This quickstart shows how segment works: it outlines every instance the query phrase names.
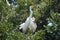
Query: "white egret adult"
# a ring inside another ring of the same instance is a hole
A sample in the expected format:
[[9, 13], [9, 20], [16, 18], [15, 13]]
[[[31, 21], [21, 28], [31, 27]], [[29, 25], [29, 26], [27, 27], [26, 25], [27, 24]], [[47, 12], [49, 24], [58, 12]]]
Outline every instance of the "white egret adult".
[[32, 10], [32, 6], [30, 6], [30, 15], [26, 20], [24, 24], [23, 22], [20, 26], [19, 30], [24, 33], [26, 33], [28, 29], [32, 31], [34, 33], [35, 33], [37, 26], [35, 22], [35, 18], [33, 17], [32, 16], [32, 12], [33, 14]]
[[26, 20], [24, 24], [23, 22], [20, 26], [19, 30], [25, 33], [26, 33], [27, 30], [29, 26], [31, 21], [33, 11], [32, 13], [32, 6], [30, 6], [30, 15]]

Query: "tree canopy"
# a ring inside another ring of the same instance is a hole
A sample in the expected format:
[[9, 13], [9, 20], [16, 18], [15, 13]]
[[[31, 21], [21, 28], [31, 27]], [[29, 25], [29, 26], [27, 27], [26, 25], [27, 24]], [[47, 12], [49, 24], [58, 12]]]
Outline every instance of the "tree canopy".
[[[7, 0], [0, 0], [0, 40], [60, 40], [60, 0], [14, 0], [14, 4], [12, 1], [13, 0], [8, 0], [8, 3], [9, 1], [11, 5], [9, 6], [6, 1]], [[37, 30], [34, 35], [29, 31], [28, 30], [27, 34], [24, 34], [20, 32], [19, 31], [18, 29], [20, 24], [24, 22], [25, 22], [26, 18], [28, 17], [30, 13], [29, 12], [29, 6], [31, 6], [32, 4], [33, 8], [32, 11], [33, 9], [33, 15], [36, 19], [35, 22], [36, 20], [37, 26], [39, 26], [41, 27], [38, 29]], [[42, 24], [43, 26], [40, 26], [40, 25], [40, 21], [43, 21], [46, 20], [49, 22], [52, 22], [53, 26], [48, 26], [44, 24]], [[13, 3], [13, 4], [12, 5], [12, 3]]]

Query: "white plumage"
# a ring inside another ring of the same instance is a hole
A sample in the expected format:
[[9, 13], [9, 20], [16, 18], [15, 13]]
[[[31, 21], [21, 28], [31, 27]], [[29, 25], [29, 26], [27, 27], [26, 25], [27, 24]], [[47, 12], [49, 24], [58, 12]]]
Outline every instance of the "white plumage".
[[32, 6], [30, 6], [30, 15], [26, 20], [24, 24], [23, 22], [20, 26], [19, 30], [22, 29], [22, 32], [27, 33], [25, 32], [29, 29], [28, 28], [34, 32], [35, 32], [35, 31], [37, 27], [37, 26], [35, 22], [34, 23], [35, 19], [36, 18], [32, 17], [32, 12], [33, 14], [32, 10]]
[[51, 22], [46, 25], [48, 26], [53, 26], [53, 24]]
[[10, 6], [10, 2], [9, 4], [8, 0], [6, 0], [6, 2], [8, 5], [9, 6]]

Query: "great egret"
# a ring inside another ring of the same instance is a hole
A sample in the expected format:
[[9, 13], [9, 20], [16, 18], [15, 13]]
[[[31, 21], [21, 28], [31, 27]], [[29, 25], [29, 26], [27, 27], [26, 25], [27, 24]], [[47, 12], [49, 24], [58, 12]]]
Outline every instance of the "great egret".
[[[34, 33], [36, 30], [37, 26], [35, 22], [35, 18], [33, 17], [32, 16], [31, 21], [28, 27], [28, 28], [25, 29], [24, 25], [26, 24], [24, 23], [23, 23], [18, 26], [20, 26], [19, 30], [20, 28], [20, 31], [25, 33], [28, 29], [29, 27], [29, 31], [30, 30]], [[23, 29], [22, 30], [22, 28], [23, 28]]]
[[27, 30], [29, 26], [31, 21], [33, 11], [32, 13], [32, 6], [30, 6], [29, 10], [30, 8], [30, 15], [26, 20], [24, 24], [23, 22], [20, 26], [19, 30], [25, 33], [26, 33]]
[[21, 24], [19, 30], [24, 33], [26, 33], [28, 29], [32, 30], [33, 34], [36, 30], [37, 26], [35, 22], [34, 23], [35, 19], [36, 18], [32, 17], [32, 12], [33, 14], [32, 10], [32, 6], [30, 6], [30, 15], [26, 20], [25, 22]]

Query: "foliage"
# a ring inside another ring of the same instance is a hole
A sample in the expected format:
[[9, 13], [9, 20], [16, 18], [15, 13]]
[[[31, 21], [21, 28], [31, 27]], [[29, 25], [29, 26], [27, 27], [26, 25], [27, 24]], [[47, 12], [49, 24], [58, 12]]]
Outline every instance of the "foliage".
[[[60, 6], [60, 1], [58, 0], [16, 0], [18, 6], [16, 7], [11, 6], [13, 5], [9, 6], [8, 7], [7, 3], [2, 0], [0, 0], [0, 40], [59, 40], [60, 38], [60, 15], [58, 15], [60, 11], [59, 12]], [[40, 20], [42, 19], [38, 19], [43, 16], [46, 17], [46, 20], [51, 21], [47, 19], [49, 19], [52, 18], [53, 20], [52, 24], [53, 22], [53, 26], [49, 27], [51, 26], [44, 25], [41, 27], [43, 28], [41, 28], [36, 32], [34, 33], [36, 34], [32, 34], [29, 30], [27, 33], [28, 34], [25, 34], [21, 33], [18, 29], [20, 24], [24, 22], [29, 15], [29, 11], [30, 13], [29, 8], [30, 5], [34, 6], [33, 7], [33, 15], [36, 19], [36, 23], [39, 24], [40, 24]], [[24, 4], [28, 3], [27, 4], [27, 5]]]

